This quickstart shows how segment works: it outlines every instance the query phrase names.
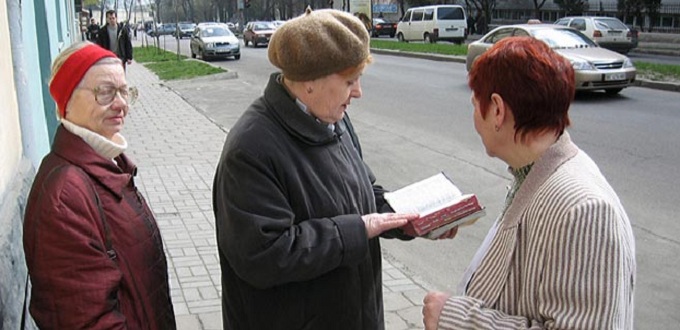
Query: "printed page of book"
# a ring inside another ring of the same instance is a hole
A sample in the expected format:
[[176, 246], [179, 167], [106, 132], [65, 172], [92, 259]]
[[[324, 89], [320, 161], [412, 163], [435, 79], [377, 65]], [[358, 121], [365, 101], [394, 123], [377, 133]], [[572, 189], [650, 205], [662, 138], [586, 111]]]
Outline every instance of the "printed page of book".
[[385, 198], [393, 209], [399, 213], [417, 213], [421, 215], [426, 215], [444, 207], [455, 203], [463, 197], [462, 193], [444, 173], [440, 173], [392, 192], [385, 193]]

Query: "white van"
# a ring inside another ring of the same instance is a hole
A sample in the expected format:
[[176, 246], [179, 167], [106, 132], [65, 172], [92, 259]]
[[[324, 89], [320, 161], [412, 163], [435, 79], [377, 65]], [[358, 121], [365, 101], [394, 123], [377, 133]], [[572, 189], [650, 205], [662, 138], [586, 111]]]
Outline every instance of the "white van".
[[458, 44], [465, 42], [467, 34], [467, 19], [465, 11], [463, 7], [459, 5], [430, 5], [432, 6], [413, 7], [407, 10], [397, 26], [396, 36], [400, 42], [409, 41], [422, 40], [426, 42], [449, 41]]

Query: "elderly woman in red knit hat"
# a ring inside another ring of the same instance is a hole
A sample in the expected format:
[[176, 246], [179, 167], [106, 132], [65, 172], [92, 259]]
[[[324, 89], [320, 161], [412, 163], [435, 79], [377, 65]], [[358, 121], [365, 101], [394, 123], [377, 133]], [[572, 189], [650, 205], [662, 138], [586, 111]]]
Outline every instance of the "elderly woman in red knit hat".
[[56, 103], [60, 121], [50, 153], [43, 159], [30, 192], [24, 222], [24, 249], [32, 286], [30, 312], [40, 329], [76, 329], [85, 328], [108, 329], [172, 329], [176, 327], [169, 290], [166, 260], [158, 227], [150, 209], [133, 182], [137, 167], [123, 154], [128, 144], [120, 133], [130, 105], [136, 99], [136, 91], [127, 85], [123, 66], [115, 54], [89, 42], [73, 44], [57, 56], [53, 64], [49, 89]]
[[282, 71], [272, 74], [262, 96], [253, 102], [229, 132], [214, 180], [213, 201], [222, 274], [223, 321], [225, 329], [332, 329], [373, 330], [384, 329], [381, 271], [381, 255], [379, 237], [398, 236], [393, 230], [418, 215], [387, 213], [379, 213], [384, 203], [380, 187], [374, 185], [375, 178], [361, 157], [361, 149], [346, 112], [352, 100], [362, 96], [360, 77], [371, 60], [367, 30], [359, 19], [348, 13], [335, 10], [309, 11], [279, 27], [272, 37], [268, 50], [269, 61]]

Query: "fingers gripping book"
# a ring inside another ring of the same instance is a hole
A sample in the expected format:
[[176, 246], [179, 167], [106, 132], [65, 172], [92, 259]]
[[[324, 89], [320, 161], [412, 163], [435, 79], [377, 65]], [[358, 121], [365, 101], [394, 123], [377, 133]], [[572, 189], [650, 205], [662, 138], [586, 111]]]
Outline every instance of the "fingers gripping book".
[[448, 176], [441, 172], [435, 175], [392, 192], [385, 193], [385, 198], [392, 208], [398, 213], [418, 213], [420, 217], [411, 221], [402, 228], [405, 234], [435, 239], [456, 226], [473, 223], [486, 214], [475, 194], [463, 194]]

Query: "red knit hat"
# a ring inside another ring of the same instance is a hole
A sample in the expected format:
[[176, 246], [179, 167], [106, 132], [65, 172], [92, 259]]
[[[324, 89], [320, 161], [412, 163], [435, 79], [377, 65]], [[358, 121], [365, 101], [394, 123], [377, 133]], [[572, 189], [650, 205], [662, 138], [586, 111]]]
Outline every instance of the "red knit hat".
[[94, 44], [90, 44], [76, 51], [67, 58], [52, 79], [49, 87], [50, 93], [57, 104], [60, 115], [64, 119], [66, 112], [66, 106], [73, 92], [80, 82], [87, 71], [96, 63], [100, 60], [107, 57], [117, 58], [117, 56], [112, 52]]

